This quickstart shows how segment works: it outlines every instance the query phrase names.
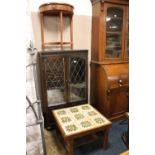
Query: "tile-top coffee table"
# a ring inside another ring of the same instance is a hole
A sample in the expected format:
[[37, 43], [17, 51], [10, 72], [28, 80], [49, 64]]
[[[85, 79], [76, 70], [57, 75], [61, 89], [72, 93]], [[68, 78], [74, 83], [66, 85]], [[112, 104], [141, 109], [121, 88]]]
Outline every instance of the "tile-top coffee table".
[[62, 136], [66, 144], [66, 149], [68, 150], [68, 154], [71, 155], [73, 155], [73, 148], [75, 147], [96, 139], [97, 138], [102, 138], [103, 140], [103, 147], [106, 149], [108, 145], [108, 133], [110, 126], [111, 128], [112, 123], [89, 104], [83, 104], [83, 105], [66, 108], [55, 110], [52, 111], [54, 117], [56, 122], [56, 124], [59, 130], [58, 130]]

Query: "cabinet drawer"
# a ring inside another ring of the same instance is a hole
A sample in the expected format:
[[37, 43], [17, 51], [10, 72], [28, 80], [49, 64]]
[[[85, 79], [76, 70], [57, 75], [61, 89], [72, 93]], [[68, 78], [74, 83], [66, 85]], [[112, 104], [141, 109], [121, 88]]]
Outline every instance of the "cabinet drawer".
[[128, 75], [124, 74], [126, 75], [118, 75], [112, 76], [108, 76], [109, 89], [112, 89], [120, 87], [127, 87], [129, 82], [128, 83], [129, 79], [128, 81]]

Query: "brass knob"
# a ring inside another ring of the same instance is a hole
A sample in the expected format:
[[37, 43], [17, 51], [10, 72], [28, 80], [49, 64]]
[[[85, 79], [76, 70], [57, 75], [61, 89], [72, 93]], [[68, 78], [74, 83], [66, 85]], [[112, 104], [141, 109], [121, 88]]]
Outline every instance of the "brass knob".
[[109, 88], [107, 91], [108, 96], [109, 95], [110, 95], [111, 92]]
[[121, 85], [122, 87], [123, 81], [121, 79], [118, 81], [120, 87]]
[[124, 83], [123, 82], [121, 79], [117, 82], [120, 84]]

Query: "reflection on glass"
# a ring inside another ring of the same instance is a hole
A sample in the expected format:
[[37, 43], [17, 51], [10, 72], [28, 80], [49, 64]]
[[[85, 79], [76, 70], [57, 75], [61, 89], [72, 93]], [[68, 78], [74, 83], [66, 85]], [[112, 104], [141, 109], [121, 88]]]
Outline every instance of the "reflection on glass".
[[47, 87], [47, 95], [48, 105], [49, 107], [55, 105], [64, 104], [66, 101], [65, 93], [64, 71], [64, 58], [61, 56], [51, 56], [53, 57], [48, 57], [44, 58], [44, 61], [46, 61], [45, 66], [46, 85]]
[[127, 42], [127, 46], [126, 53], [126, 57], [129, 57], [129, 36], [128, 34]]
[[126, 53], [126, 57], [129, 57], [129, 18], [128, 20], [128, 29], [127, 38], [127, 42]]
[[68, 81], [70, 81], [69, 85], [70, 89], [70, 100], [71, 102], [80, 101], [82, 99], [86, 99], [86, 64], [87, 66], [85, 59], [78, 57], [71, 57], [69, 62], [70, 64], [69, 72], [70, 76], [69, 74], [70, 80]]
[[107, 12], [106, 23], [106, 50], [105, 55], [106, 53], [106, 58], [119, 58], [121, 57], [122, 45], [122, 32], [123, 16], [123, 10], [118, 8], [108, 8]]

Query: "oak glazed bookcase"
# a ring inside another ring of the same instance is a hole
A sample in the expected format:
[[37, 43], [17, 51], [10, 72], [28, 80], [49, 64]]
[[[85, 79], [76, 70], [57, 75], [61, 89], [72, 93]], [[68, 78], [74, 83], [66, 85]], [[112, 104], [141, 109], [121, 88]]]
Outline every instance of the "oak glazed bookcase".
[[125, 116], [124, 113], [128, 111], [129, 105], [129, 49], [129, 31], [128, 33], [129, 25], [128, 12], [129, 0], [91, 0], [92, 6], [92, 36], [91, 59], [91, 104], [99, 110], [104, 115], [111, 120], [117, 120], [121, 119]]

